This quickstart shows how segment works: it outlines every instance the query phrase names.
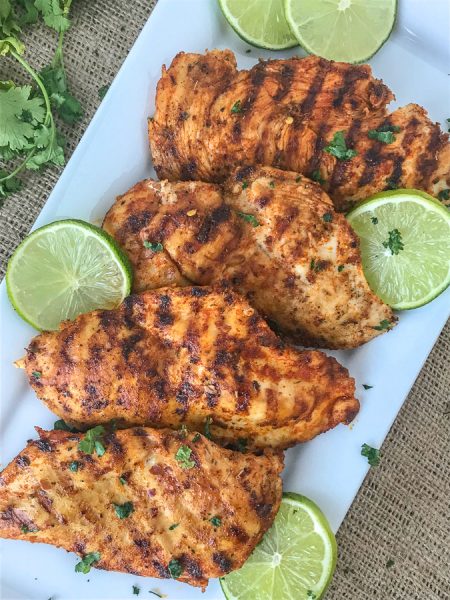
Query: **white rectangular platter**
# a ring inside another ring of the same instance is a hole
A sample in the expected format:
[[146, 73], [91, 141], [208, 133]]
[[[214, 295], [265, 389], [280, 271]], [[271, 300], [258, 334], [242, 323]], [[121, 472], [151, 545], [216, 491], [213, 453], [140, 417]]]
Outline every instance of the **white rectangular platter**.
[[[250, 67], [258, 57], [267, 58], [276, 54], [253, 49], [247, 54], [248, 45], [238, 38], [223, 20], [215, 0], [160, 0], [154, 10], [36, 222], [35, 227], [63, 218], [73, 217], [99, 223], [117, 194], [122, 193], [139, 180], [153, 175], [146, 134], [146, 119], [153, 113], [155, 88], [164, 62], [168, 64], [180, 50], [201, 52], [215, 47], [230, 48], [236, 53], [240, 67]], [[352, 427], [341, 426], [307, 444], [287, 452], [284, 475], [285, 489], [300, 492], [312, 498], [322, 507], [334, 530], [338, 529], [367, 472], [367, 461], [359, 455], [363, 442], [379, 448], [450, 313], [450, 289], [432, 303], [420, 309], [400, 314], [399, 326], [358, 350], [334, 353], [356, 379], [361, 411]], [[206, 593], [174, 581], [162, 581], [94, 570], [88, 575], [74, 573], [77, 556], [45, 545], [13, 541], [1, 541], [1, 598], [26, 600], [115, 599], [132, 598], [132, 584], [141, 586], [141, 598], [154, 598], [148, 590], [166, 594], [170, 600], [219, 600], [222, 596], [218, 582], [212, 580]], [[445, 126], [449, 105], [448, 63], [448, 0], [400, 0], [399, 22], [392, 37], [371, 62], [375, 75], [382, 78], [395, 92], [398, 106], [415, 101], [427, 108], [432, 118]], [[24, 446], [27, 439], [35, 437], [34, 425], [51, 428], [55, 418], [35, 397], [22, 372], [13, 367], [12, 362], [23, 354], [23, 349], [35, 332], [16, 315], [8, 303], [4, 281], [0, 289], [1, 338], [0, 342], [2, 467], [6, 465]], [[299, 49], [275, 55], [283, 57], [299, 53]], [[375, 386], [365, 392], [363, 383]]]

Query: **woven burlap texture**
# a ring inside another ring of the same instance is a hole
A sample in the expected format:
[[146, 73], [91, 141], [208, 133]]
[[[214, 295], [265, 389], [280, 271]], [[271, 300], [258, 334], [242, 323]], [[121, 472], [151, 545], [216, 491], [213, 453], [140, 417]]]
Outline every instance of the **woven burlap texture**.
[[[450, 354], [450, 327], [448, 323], [432, 352], [382, 448], [381, 466], [370, 471], [338, 534], [339, 558], [336, 575], [326, 596], [327, 600], [445, 600], [450, 598], [450, 407], [449, 401], [450, 377], [448, 358]], [[63, 128], [68, 141], [67, 156], [73, 151], [99, 104], [98, 88], [111, 82], [148, 17], [155, 2], [115, 0], [111, 1], [78, 0], [73, 6], [73, 26], [66, 37], [65, 58], [72, 88], [86, 110], [84, 120], [75, 126]], [[39, 174], [27, 173], [25, 190], [7, 200], [0, 212], [0, 248], [1, 275], [12, 251], [28, 232], [60, 175], [60, 169], [53, 168]], [[49, 30], [35, 28], [27, 36], [28, 55], [36, 68], [49, 62], [55, 42]], [[24, 76], [10, 61], [0, 58], [0, 79], [24, 80]], [[166, 25], [170, 36], [170, 20]]]

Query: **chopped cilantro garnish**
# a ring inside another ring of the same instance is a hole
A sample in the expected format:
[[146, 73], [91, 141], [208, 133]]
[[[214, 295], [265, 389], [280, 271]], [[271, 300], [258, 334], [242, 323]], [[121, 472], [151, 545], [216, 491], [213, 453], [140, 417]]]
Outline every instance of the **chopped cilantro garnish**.
[[90, 572], [91, 566], [100, 560], [101, 556], [99, 552], [92, 552], [85, 555], [81, 561], [75, 565], [75, 572], [80, 572], [86, 574]]
[[320, 175], [320, 170], [316, 170], [312, 172], [310, 176], [310, 179], [322, 185], [323, 184], [327, 181], [326, 180], [322, 178], [321, 173]]
[[191, 448], [183, 444], [177, 451], [175, 455], [176, 460], [180, 463], [181, 468], [186, 469], [190, 469], [195, 467], [195, 462], [190, 459], [192, 452]]
[[316, 262], [315, 259], [311, 259], [310, 264], [310, 269], [316, 272], [319, 272], [325, 268], [323, 263], [320, 260]]
[[21, 529], [22, 533], [26, 533], [25, 534], [29, 533], [33, 533], [38, 531], [38, 528], [32, 529], [25, 525], [22, 525], [20, 529]]
[[105, 96], [108, 91], [110, 86], [109, 84], [105, 84], [98, 89], [98, 96], [100, 100], [103, 100]]
[[83, 452], [87, 454], [91, 454], [95, 451], [100, 458], [105, 452], [105, 448], [102, 443], [102, 438], [105, 432], [104, 427], [100, 425], [93, 428], [87, 431], [82, 441], [78, 442], [78, 449]]
[[398, 229], [394, 229], [388, 232], [389, 237], [387, 241], [383, 242], [383, 246], [390, 249], [392, 255], [398, 255], [400, 251], [404, 249], [404, 245], [402, 241], [402, 236]]
[[77, 472], [80, 464], [78, 461], [72, 461], [69, 466], [69, 470], [73, 472]]
[[363, 383], [363, 388], [366, 390], [372, 389], [375, 386], [364, 384]]
[[128, 483], [126, 478], [123, 475], [119, 477], [119, 481], [122, 485], [126, 485]]
[[371, 220], [372, 224], [377, 225], [378, 223], [378, 218], [376, 217], [371, 217]]
[[380, 461], [380, 451], [364, 443], [361, 448], [361, 455], [367, 458], [368, 462], [370, 466], [378, 466]]
[[70, 427], [64, 420], [61, 419], [54, 422], [53, 430], [59, 430], [73, 432], [77, 432], [79, 431], [75, 428]]
[[386, 564], [386, 566], [388, 569], [394, 566], [394, 560], [390, 559], [389, 559]]
[[32, 376], [36, 379], [40, 379], [42, 375], [42, 372], [38, 371], [32, 371]]
[[379, 331], [386, 330], [390, 329], [391, 325], [391, 323], [389, 320], [385, 319], [383, 319], [377, 326], [373, 326], [372, 328]]
[[323, 221], [328, 222], [332, 222], [333, 218], [333, 216], [331, 212], [327, 212], [322, 216], [323, 220]]
[[176, 523], [172, 524], [169, 528], [169, 530], [173, 530], [179, 526], [179, 523]]
[[254, 215], [249, 214], [241, 212], [238, 211], [237, 214], [238, 216], [250, 224], [254, 227], [258, 227], [260, 225], [258, 221]]
[[337, 268], [338, 272], [342, 272], [344, 270], [345, 266], [343, 265], [339, 265]]
[[146, 240], [143, 243], [144, 247], [150, 250], [155, 253], [162, 252], [164, 248], [162, 244], [159, 242], [150, 242]]
[[114, 504], [116, 515], [121, 519], [123, 519], [129, 517], [132, 512], [134, 512], [134, 507], [132, 502], [129, 501], [122, 504]]
[[139, 595], [140, 593], [140, 588], [138, 586], [134, 585], [132, 587], [133, 595]]
[[298, 183], [301, 181], [302, 177], [300, 175], [296, 177], [295, 182]]
[[438, 196], [439, 200], [444, 201], [445, 201], [449, 200], [450, 196], [450, 189], [442, 189], [438, 194]]
[[176, 579], [180, 577], [183, 571], [183, 569], [180, 563], [177, 559], [171, 559], [171, 560], [168, 564], [168, 570], [172, 578]]
[[396, 139], [394, 133], [398, 133], [401, 129], [400, 127], [392, 125], [385, 125], [378, 128], [374, 130], [369, 130], [368, 135], [369, 139], [374, 139], [381, 142], [386, 144], [393, 143]]
[[222, 519], [218, 516], [213, 516], [210, 520], [211, 524], [215, 527], [217, 527], [221, 526], [222, 522]]
[[201, 437], [202, 436], [198, 433], [196, 433], [192, 439], [192, 443], [193, 441], [194, 443], [198, 441]]
[[248, 188], [249, 185], [247, 181], [243, 181], [242, 184], [242, 189], [244, 189]]
[[211, 437], [210, 426], [213, 420], [211, 416], [208, 416], [205, 421], [204, 428], [204, 436], [209, 439], [211, 439]]
[[308, 590], [307, 593], [307, 598], [312, 600], [316, 600], [317, 596], [316, 595], [312, 590]]
[[352, 158], [358, 154], [355, 150], [347, 148], [344, 133], [344, 131], [339, 131], [334, 134], [333, 139], [324, 149], [324, 151], [334, 156], [339, 160], [348, 160]]
[[230, 111], [232, 115], [233, 114], [237, 114], [242, 112], [242, 108], [241, 101], [239, 100], [237, 100], [232, 107]]
[[274, 187], [275, 189], [275, 183], [274, 181], [270, 181], [268, 185], [269, 185], [269, 187], [273, 189]]

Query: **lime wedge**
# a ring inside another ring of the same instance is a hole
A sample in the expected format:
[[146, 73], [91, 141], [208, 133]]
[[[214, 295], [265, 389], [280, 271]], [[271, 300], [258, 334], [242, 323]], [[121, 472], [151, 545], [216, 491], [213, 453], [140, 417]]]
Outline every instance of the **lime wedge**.
[[299, 44], [289, 28], [284, 13], [283, 0], [219, 0], [219, 4], [226, 19], [239, 36], [252, 45], [263, 48], [275, 50], [290, 48]]
[[301, 45], [307, 52], [332, 60], [353, 63], [364, 62], [376, 53], [388, 38], [393, 28], [395, 20], [397, 7], [397, 0], [284, 0], [286, 18], [294, 34]]
[[450, 283], [450, 211], [439, 202], [427, 194], [416, 190], [396, 190], [378, 194], [370, 198], [349, 213], [347, 217], [350, 224], [360, 238], [363, 269], [367, 280], [374, 293], [395, 309], [412, 309], [428, 303], [445, 290]]
[[7, 293], [13, 306], [20, 316], [34, 327], [41, 330], [50, 330], [57, 329], [60, 322], [66, 319], [74, 319], [77, 315], [99, 308], [112, 308], [118, 305], [130, 292], [132, 278], [131, 264], [111, 237], [99, 228], [79, 220], [64, 220], [55, 222], [34, 231], [16, 249], [9, 262], [6, 274]]
[[227, 600], [317, 600], [322, 597], [331, 579], [335, 568], [337, 552], [335, 539], [326, 519], [320, 510], [311, 500], [294, 493], [284, 493], [279, 511], [272, 526], [242, 568], [220, 579], [221, 586]]

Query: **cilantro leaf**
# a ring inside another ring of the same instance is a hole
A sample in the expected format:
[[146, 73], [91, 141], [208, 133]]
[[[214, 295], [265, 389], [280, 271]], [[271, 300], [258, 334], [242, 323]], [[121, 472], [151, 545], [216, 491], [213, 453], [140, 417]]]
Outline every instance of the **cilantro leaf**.
[[73, 472], [77, 472], [80, 464], [78, 461], [72, 461], [69, 466], [69, 470]]
[[214, 516], [210, 519], [209, 520], [214, 527], [218, 527], [221, 526], [222, 522], [222, 521], [221, 517], [217, 516]]
[[69, 124], [73, 124], [81, 119], [84, 115], [84, 111], [79, 101], [69, 92], [68, 87], [66, 74], [62, 64], [62, 60], [61, 53], [57, 52], [51, 64], [43, 68], [40, 72], [40, 76], [48, 92], [52, 105], [63, 121]]
[[44, 121], [45, 115], [45, 110], [43, 104], [43, 99], [39, 97], [30, 98], [31, 90], [31, 86], [27, 86], [18, 87], [12, 87], [6, 90], [0, 90], [0, 147], [8, 147], [13, 151], [27, 150], [33, 148], [33, 141], [36, 134], [36, 126]]
[[326, 222], [332, 222], [333, 218], [333, 214], [330, 212], [326, 212], [322, 217], [323, 221]]
[[377, 128], [379, 129], [369, 130], [367, 135], [371, 139], [373, 139], [381, 142], [387, 144], [393, 143], [396, 139], [394, 133], [397, 133], [401, 131], [400, 127], [393, 125], [384, 125]]
[[110, 84], [106, 84], [104, 85], [98, 89], [98, 95], [100, 100], [103, 100], [109, 90]]
[[144, 247], [150, 250], [155, 253], [157, 253], [163, 251], [164, 247], [163, 246], [160, 242], [150, 242], [146, 240], [143, 243]]
[[242, 112], [242, 108], [241, 101], [239, 100], [237, 100], [233, 105], [230, 110], [231, 114], [237, 114]]
[[247, 222], [254, 227], [258, 227], [260, 224], [256, 217], [253, 215], [237, 211], [237, 215], [242, 219]]
[[0, 207], [2, 204], [4, 199], [10, 195], [20, 190], [22, 186], [22, 182], [17, 176], [8, 177], [8, 173], [4, 170], [0, 170]]
[[123, 519], [129, 517], [132, 512], [134, 512], [134, 507], [132, 502], [130, 501], [129, 501], [122, 504], [114, 504], [116, 515], [121, 519]]
[[211, 435], [210, 426], [213, 420], [211, 416], [208, 416], [205, 421], [204, 428], [204, 435], [207, 439], [211, 439]]
[[391, 251], [391, 255], [398, 255], [400, 251], [404, 249], [404, 245], [402, 241], [402, 237], [400, 231], [396, 228], [388, 232], [388, 240], [382, 243], [383, 246]]
[[372, 447], [364, 443], [361, 448], [361, 455], [367, 458], [368, 462], [370, 466], [378, 466], [380, 462], [380, 454], [379, 450]]
[[177, 559], [171, 559], [171, 560], [168, 564], [168, 570], [172, 578], [176, 579], [180, 577], [183, 571], [183, 569], [180, 563]]
[[92, 454], [95, 450], [100, 457], [105, 453], [105, 449], [101, 441], [104, 434], [105, 430], [103, 426], [97, 426], [93, 428], [88, 430], [85, 435], [83, 440], [78, 443], [78, 449], [83, 452], [87, 454]]
[[68, 7], [66, 7], [67, 2], [63, 2], [62, 8], [61, 5], [60, 0], [35, 0], [34, 4], [36, 8], [42, 15], [46, 25], [60, 33], [66, 31], [70, 26], [70, 21], [68, 17]]
[[75, 428], [70, 427], [64, 420], [61, 419], [54, 422], [53, 430], [59, 430], [71, 432], [77, 432], [79, 431]]
[[138, 586], [134, 585], [132, 587], [133, 595], [139, 595], [140, 591], [140, 588]]
[[179, 523], [176, 523], [172, 524], [170, 527], [169, 525], [169, 530], [173, 530], [179, 526]]
[[321, 170], [315, 170], [310, 174], [309, 178], [314, 181], [320, 184], [321, 185], [325, 183], [327, 181], [321, 176], [320, 171]]
[[390, 321], [386, 319], [382, 319], [384, 320], [380, 321], [379, 325], [371, 327], [375, 330], [381, 331], [390, 329], [392, 325]]
[[366, 384], [363, 384], [363, 388], [366, 390], [372, 389], [374, 386]]
[[80, 572], [86, 574], [90, 572], [92, 565], [100, 560], [101, 556], [99, 552], [92, 552], [87, 554], [86, 554], [80, 562], [76, 564], [75, 568], [75, 572]]
[[334, 134], [332, 141], [324, 149], [324, 151], [334, 156], [339, 160], [348, 160], [352, 158], [358, 154], [355, 150], [347, 148], [344, 133], [345, 135], [345, 131], [339, 131]]
[[17, 4], [21, 7], [22, 11], [18, 17], [18, 21], [20, 26], [37, 23], [38, 17], [38, 12], [34, 4], [34, 0], [16, 0], [16, 4]]
[[194, 467], [196, 463], [190, 459], [192, 452], [191, 447], [184, 445], [180, 446], [175, 455], [175, 457], [179, 464], [181, 468], [186, 469], [190, 469]]

